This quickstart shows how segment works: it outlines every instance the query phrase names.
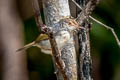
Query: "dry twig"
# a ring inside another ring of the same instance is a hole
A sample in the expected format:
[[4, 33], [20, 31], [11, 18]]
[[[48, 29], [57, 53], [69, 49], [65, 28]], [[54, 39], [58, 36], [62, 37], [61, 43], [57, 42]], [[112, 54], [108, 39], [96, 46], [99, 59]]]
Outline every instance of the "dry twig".
[[99, 0], [89, 0], [89, 1], [86, 5], [82, 10], [76, 19], [76, 20], [81, 26], [83, 24], [86, 19], [88, 19], [88, 18], [93, 11], [96, 6], [99, 2]]
[[[113, 28], [110, 27], [99, 21], [93, 17], [91, 16], [89, 16], [89, 18], [101, 25], [105, 27], [106, 28], [111, 31], [114, 37], [117, 42], [117, 43], [120, 48], [120, 39], [119, 41], [118, 37]], [[82, 7], [77, 3], [73, 0], [72, 1], [81, 11], [82, 9]]]
[[42, 27], [45, 26], [43, 23], [40, 12], [39, 4], [38, 0], [33, 0], [32, 6], [33, 4], [33, 9], [34, 13], [37, 26], [40, 31], [41, 31]]

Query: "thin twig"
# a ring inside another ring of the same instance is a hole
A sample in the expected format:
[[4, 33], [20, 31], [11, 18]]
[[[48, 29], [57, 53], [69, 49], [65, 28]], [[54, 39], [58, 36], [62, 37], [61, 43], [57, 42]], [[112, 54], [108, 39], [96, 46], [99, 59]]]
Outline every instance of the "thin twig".
[[[99, 21], [93, 17], [91, 16], [89, 16], [89, 18], [101, 25], [110, 30], [112, 33], [114, 37], [117, 42], [117, 43], [120, 48], [120, 39], [119, 41], [118, 37], [113, 28], [110, 27]], [[82, 9], [82, 7], [77, 3], [73, 0], [72, 1], [81, 11]]]
[[50, 42], [51, 44], [52, 52], [54, 59], [55, 59], [57, 68], [60, 70], [63, 76], [64, 80], [68, 80], [68, 78], [64, 69], [65, 69], [65, 64], [63, 60], [62, 59], [60, 53], [61, 55], [61, 51], [59, 51], [56, 41], [52, 33], [49, 33]]
[[41, 27], [45, 26], [43, 23], [40, 12], [39, 4], [38, 0], [33, 0], [32, 6], [33, 4], [33, 9], [34, 13], [37, 26], [40, 31], [41, 29]]
[[101, 22], [90, 16], [89, 15], [90, 18], [99, 24], [103, 26], [107, 29], [111, 31], [113, 35], [116, 40], [119, 47], [120, 47], [120, 42], [116, 33], [115, 33], [114, 29], [106, 25]]
[[89, 16], [93, 11], [96, 6], [99, 2], [99, 0], [89, 0], [89, 1], [86, 5], [82, 10], [76, 19], [76, 20], [81, 26], [84, 22], [84, 20], [88, 19]]

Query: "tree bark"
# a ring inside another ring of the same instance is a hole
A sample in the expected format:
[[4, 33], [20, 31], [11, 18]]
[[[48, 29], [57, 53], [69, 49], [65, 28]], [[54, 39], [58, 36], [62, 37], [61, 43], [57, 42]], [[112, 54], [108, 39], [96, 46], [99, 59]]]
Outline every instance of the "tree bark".
[[78, 73], [79, 71], [79, 76], [80, 80], [92, 80], [92, 75], [91, 71], [92, 67], [92, 60], [90, 54], [90, 47], [89, 36], [89, 32], [87, 31], [88, 25], [85, 21], [85, 25], [83, 27], [87, 28], [86, 29], [86, 30], [83, 29], [78, 31], [79, 45], [80, 49], [79, 47], [79, 53], [78, 58], [79, 56], [78, 60], [79, 58], [79, 64], [78, 62], [79, 66], [79, 70]]
[[[68, 0], [43, 0], [44, 13], [46, 24], [47, 26], [51, 26], [52, 27], [59, 23], [60, 20], [65, 18], [66, 17], [70, 16], [70, 12], [68, 2]], [[65, 75], [66, 73], [67, 79], [65, 80], [77, 80], [77, 72], [76, 59], [76, 55], [74, 46], [73, 42], [73, 38], [72, 37], [69, 41], [64, 47], [61, 52], [61, 58], [63, 61], [65, 65], [65, 69], [64, 69], [65, 71]], [[59, 80], [63, 80], [63, 77], [60, 71], [57, 72], [57, 70], [60, 70], [56, 67], [56, 71], [57, 79]], [[56, 65], [56, 61], [53, 62], [55, 62], [55, 66]], [[63, 26], [65, 26], [64, 23]]]
[[81, 26], [85, 29], [80, 29], [78, 32], [79, 50], [78, 59], [78, 63], [79, 69], [78, 67], [79, 72], [78, 70], [79, 75], [79, 79], [82, 80], [93, 80], [92, 77], [92, 60], [90, 54], [90, 44], [89, 39], [90, 23], [88, 22], [88, 18], [96, 6], [98, 4], [99, 0], [77, 0], [78, 4], [83, 7], [83, 9], [79, 15], [78, 16], [77, 20], [80, 26]]

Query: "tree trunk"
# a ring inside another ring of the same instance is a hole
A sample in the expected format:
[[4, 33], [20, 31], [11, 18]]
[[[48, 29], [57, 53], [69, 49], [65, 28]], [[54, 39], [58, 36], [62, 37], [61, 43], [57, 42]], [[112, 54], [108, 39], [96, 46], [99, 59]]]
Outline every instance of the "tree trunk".
[[[46, 24], [47, 26], [51, 26], [51, 27], [55, 26], [56, 23], [59, 24], [58, 22], [62, 19], [64, 19], [66, 17], [70, 16], [70, 13], [68, 0], [43, 0], [44, 13]], [[76, 55], [74, 46], [73, 42], [73, 38], [72, 37], [62, 50], [61, 53], [61, 57], [63, 61], [65, 64], [65, 73], [68, 78], [68, 79], [65, 80], [77, 80], [77, 72], [76, 59]], [[63, 80], [62, 73], [61, 75], [60, 71], [57, 72], [57, 70], [60, 70], [56, 67], [56, 71], [57, 79], [59, 80]], [[56, 64], [55, 60], [54, 63]], [[63, 26], [65, 26], [64, 23]]]

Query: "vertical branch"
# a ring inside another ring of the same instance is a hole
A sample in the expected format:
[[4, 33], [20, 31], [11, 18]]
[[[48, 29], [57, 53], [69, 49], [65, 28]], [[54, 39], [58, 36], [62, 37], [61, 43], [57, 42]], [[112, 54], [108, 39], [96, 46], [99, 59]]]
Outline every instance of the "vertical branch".
[[[80, 49], [79, 47], [79, 59], [78, 57], [79, 61], [78, 65], [79, 63], [78, 67], [79, 65], [79, 69], [80, 73], [79, 71], [79, 76], [81, 80], [92, 80], [91, 71], [91, 64], [92, 62], [90, 54], [90, 48], [89, 37], [89, 33], [90, 32], [86, 31], [88, 29], [86, 28], [86, 30], [83, 29], [82, 29], [78, 31], [79, 45]], [[89, 24], [85, 23], [84, 27], [87, 27], [89, 26], [87, 25]]]
[[80, 0], [79, 4], [83, 7], [84, 7], [80, 14], [78, 15], [77, 19], [76, 19], [80, 26], [86, 28], [84, 29], [80, 29], [78, 32], [79, 50], [79, 58], [78, 62], [79, 66], [78, 64], [79, 68], [79, 74], [80, 76], [79, 75], [80, 80], [92, 80], [92, 76], [91, 73], [92, 75], [91, 71], [92, 67], [91, 63], [92, 65], [92, 60], [90, 54], [90, 49], [89, 34], [89, 28], [90, 26], [88, 20], [89, 15], [90, 15], [96, 6], [99, 0]]
[[39, 4], [38, 0], [32, 0], [32, 2], [34, 13], [37, 26], [40, 31], [41, 29], [44, 25], [41, 17], [40, 11]]
[[[64, 69], [65, 65], [62, 59], [61, 58], [60, 54], [61, 54], [59, 50], [55, 39], [53, 33], [49, 33], [48, 35], [49, 35], [51, 45], [53, 57], [55, 58], [52, 58], [56, 61], [55, 65], [57, 69], [58, 68], [62, 75], [64, 80], [68, 80], [69, 79], [67, 75], [66, 74]], [[61, 78], [61, 75], [60, 76]]]
[[[66, 17], [70, 16], [70, 12], [68, 2], [68, 0], [43, 0], [44, 13], [45, 17], [46, 25], [48, 26], [55, 27], [53, 26], [60, 27], [60, 23], [59, 22], [60, 20], [65, 18]], [[64, 47], [61, 51], [61, 55], [58, 57], [62, 57], [61, 58], [64, 64], [64, 68], [65, 74], [67, 77], [67, 79], [65, 80], [77, 80], [77, 76], [76, 61], [76, 57], [75, 50], [73, 42], [73, 38], [72, 37], [69, 41]], [[55, 72], [58, 73], [57, 78], [59, 80], [63, 79], [61, 75], [61, 72], [57, 71], [59, 72]], [[64, 25], [61, 25], [65, 27], [66, 25], [62, 24]], [[54, 61], [55, 63], [56, 65], [56, 61]], [[59, 26], [56, 26], [57, 24]]]

